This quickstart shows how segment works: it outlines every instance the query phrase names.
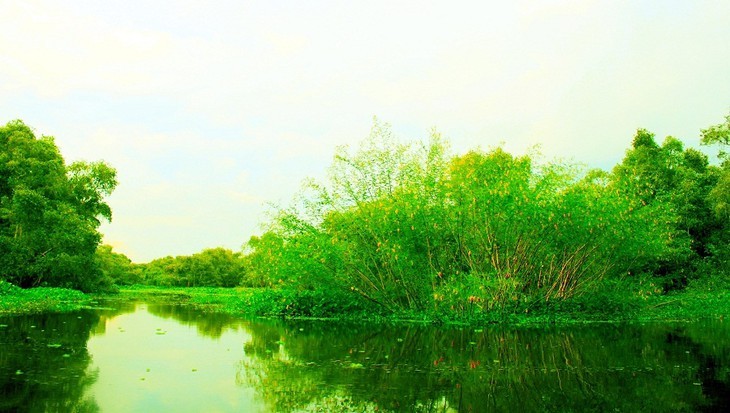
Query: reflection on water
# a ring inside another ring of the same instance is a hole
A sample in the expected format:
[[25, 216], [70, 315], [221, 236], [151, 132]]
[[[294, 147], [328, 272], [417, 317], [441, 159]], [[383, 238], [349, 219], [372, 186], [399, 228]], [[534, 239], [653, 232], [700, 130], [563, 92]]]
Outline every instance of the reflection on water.
[[72, 313], [0, 318], [0, 411], [45, 411], [114, 412], [142, 411], [211, 412], [246, 411], [408, 411], [431, 412], [538, 411], [730, 411], [730, 327], [723, 320], [688, 324], [613, 325], [544, 329], [461, 329], [415, 326], [387, 327], [300, 321], [244, 320], [183, 306], [113, 302], [113, 308]]
[[[91, 367], [91, 358], [86, 346], [91, 335], [103, 330], [103, 321], [110, 316], [110, 311], [100, 310], [94, 312], [86, 311], [67, 314], [44, 314], [28, 316], [0, 317], [0, 411], [17, 412], [96, 412], [100, 410], [94, 399], [86, 396], [85, 391], [96, 381], [97, 371]], [[117, 315], [132, 309], [128, 306], [121, 305], [112, 312]]]
[[243, 327], [243, 321], [220, 315], [197, 312], [188, 307], [146, 304], [138, 304], [137, 311], [106, 321], [106, 334], [92, 337], [87, 345], [95, 367], [99, 369], [98, 378], [89, 391], [103, 412], [135, 412], [139, 411], [204, 412], [257, 411], [253, 389], [243, 389], [235, 383], [236, 368], [244, 357], [243, 344], [251, 338]]
[[721, 322], [690, 325], [602, 326], [550, 330], [520, 329], [451, 330], [428, 327], [383, 328], [379, 329], [337, 326], [308, 323], [257, 323], [250, 326], [253, 339], [245, 348], [252, 361], [242, 366], [238, 381], [255, 387], [272, 411], [294, 411], [324, 404], [397, 411], [647, 411], [730, 411], [730, 328]]

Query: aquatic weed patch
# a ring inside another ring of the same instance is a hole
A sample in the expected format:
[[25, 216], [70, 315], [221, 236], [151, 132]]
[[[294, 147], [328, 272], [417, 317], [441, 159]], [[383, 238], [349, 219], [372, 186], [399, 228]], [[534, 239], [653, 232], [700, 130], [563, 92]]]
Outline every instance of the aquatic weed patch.
[[92, 300], [92, 297], [76, 290], [57, 288], [41, 287], [30, 289], [22, 289], [6, 282], [0, 281], [0, 314], [26, 314], [43, 312], [48, 311], [59, 312], [63, 312], [76, 310], [85, 306]]

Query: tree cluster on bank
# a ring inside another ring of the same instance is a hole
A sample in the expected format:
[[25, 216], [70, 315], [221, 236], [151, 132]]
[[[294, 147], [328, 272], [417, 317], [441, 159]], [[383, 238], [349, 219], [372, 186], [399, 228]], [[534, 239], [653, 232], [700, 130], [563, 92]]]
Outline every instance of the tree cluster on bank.
[[[730, 184], [730, 157], [720, 152], [721, 165], [711, 165], [706, 155], [669, 136], [659, 145], [651, 132], [638, 130], [622, 162], [609, 171], [583, 169], [560, 163], [537, 164], [531, 156], [514, 156], [500, 148], [451, 156], [443, 139], [436, 133], [424, 144], [398, 144], [387, 125], [375, 124], [370, 136], [354, 154], [343, 147], [337, 152], [326, 183], [308, 182], [296, 205], [280, 211], [263, 235], [252, 237], [247, 245], [247, 279], [276, 288], [314, 291], [366, 302], [388, 311], [487, 311], [495, 308], [523, 310], [602, 289], [607, 283], [649, 274], [660, 293], [683, 288], [692, 277], [715, 275], [725, 278], [730, 268]], [[728, 122], [703, 131], [702, 144], [728, 145]]]

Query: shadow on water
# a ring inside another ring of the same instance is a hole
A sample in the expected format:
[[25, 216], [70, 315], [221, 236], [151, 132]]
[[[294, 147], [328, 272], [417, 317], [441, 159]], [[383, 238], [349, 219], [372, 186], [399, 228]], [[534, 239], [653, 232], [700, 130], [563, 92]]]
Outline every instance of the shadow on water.
[[[195, 398], [227, 403], [209, 407], [219, 411], [263, 411], [282, 412], [305, 411], [391, 411], [444, 412], [516, 411], [730, 411], [730, 326], [721, 320], [684, 324], [614, 325], [535, 329], [461, 329], [411, 325], [392, 327], [306, 321], [244, 320], [222, 314], [203, 312], [181, 305], [115, 303], [116, 308], [91, 310], [68, 314], [49, 314], [0, 318], [0, 411], [74, 411], [79, 412], [114, 411], [102, 390], [92, 391], [100, 381], [113, 390], [109, 394], [124, 392], [127, 399], [156, 400], [162, 408], [190, 412]], [[104, 350], [113, 356], [110, 362], [128, 365], [145, 356], [148, 369], [139, 368], [148, 380], [140, 382], [140, 377], [116, 377], [114, 364], [104, 364]], [[141, 348], [165, 352], [168, 360], [134, 351], [125, 359], [113, 348], [116, 338], [142, 342]], [[208, 389], [204, 392], [173, 398], [153, 394], [186, 385]], [[176, 368], [188, 361], [180, 358], [196, 359], [195, 371], [187, 367], [185, 378]], [[156, 335], [154, 327], [164, 322], [166, 335]], [[136, 337], [135, 327], [145, 334]], [[217, 359], [221, 368], [212, 368]]]

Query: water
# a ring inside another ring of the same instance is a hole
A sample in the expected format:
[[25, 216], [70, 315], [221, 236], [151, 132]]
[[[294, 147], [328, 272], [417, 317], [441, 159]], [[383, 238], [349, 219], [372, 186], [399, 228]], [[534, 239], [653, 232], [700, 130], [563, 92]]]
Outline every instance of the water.
[[463, 329], [411, 325], [394, 327], [279, 320], [245, 320], [177, 305], [114, 302], [103, 308], [68, 314], [0, 317], [0, 411], [27, 412], [194, 412], [387, 411], [449, 412], [514, 411], [730, 411], [730, 325], [721, 320], [685, 324], [603, 325], [564, 328], [522, 329], [495, 328]]

